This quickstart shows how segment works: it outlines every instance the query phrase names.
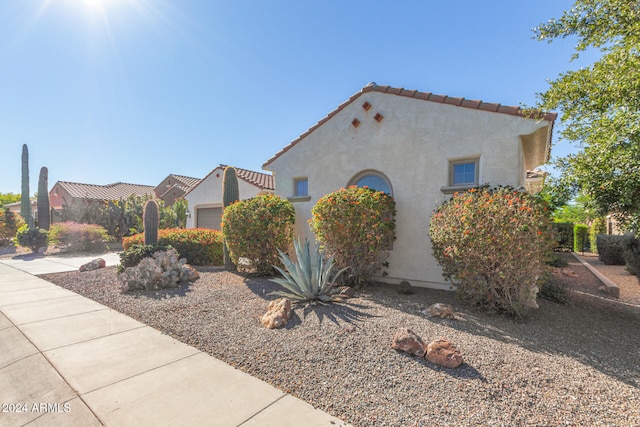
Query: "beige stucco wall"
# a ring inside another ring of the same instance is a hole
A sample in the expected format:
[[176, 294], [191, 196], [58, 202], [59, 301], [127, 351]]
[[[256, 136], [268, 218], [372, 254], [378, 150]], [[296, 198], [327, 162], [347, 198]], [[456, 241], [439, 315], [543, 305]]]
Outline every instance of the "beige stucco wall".
[[[188, 202], [188, 207], [191, 217], [187, 219], [186, 228], [195, 228], [196, 214], [198, 208], [210, 208], [223, 206], [223, 192], [222, 190], [223, 168], [218, 167], [211, 172], [208, 176], [184, 197]], [[262, 189], [239, 178], [238, 183], [239, 195], [241, 200], [248, 199], [254, 197], [260, 193], [264, 192]]]
[[[365, 170], [373, 170], [384, 174], [391, 183], [397, 207], [397, 239], [390, 257], [387, 281], [396, 283], [405, 280], [414, 285], [449, 289], [441, 274], [441, 270], [432, 256], [428, 229], [429, 219], [436, 206], [448, 197], [441, 189], [449, 184], [449, 160], [479, 158], [479, 183], [524, 186], [525, 172], [521, 135], [530, 135], [542, 127], [549, 127], [549, 122], [542, 122], [511, 115], [494, 113], [376, 92], [368, 92], [363, 94], [264, 168], [275, 173], [276, 194], [285, 197], [293, 196], [293, 177], [308, 177], [308, 189], [311, 200], [293, 203], [296, 209], [296, 228], [299, 235], [313, 238], [308, 226], [311, 208], [320, 197], [347, 185], [354, 176]], [[373, 118], [378, 112], [385, 118], [379, 123]], [[366, 100], [372, 105], [368, 112], [362, 106]], [[362, 123], [356, 128], [351, 124], [355, 117]]]

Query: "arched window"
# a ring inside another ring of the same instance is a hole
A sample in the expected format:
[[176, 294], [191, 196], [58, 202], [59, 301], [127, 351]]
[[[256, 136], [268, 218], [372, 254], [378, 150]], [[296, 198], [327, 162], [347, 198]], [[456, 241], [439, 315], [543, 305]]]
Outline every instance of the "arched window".
[[393, 196], [392, 188], [389, 182], [385, 176], [377, 172], [373, 171], [366, 171], [355, 176], [351, 181], [349, 185], [354, 185], [360, 187], [367, 187], [378, 191], [382, 191], [391, 196]]

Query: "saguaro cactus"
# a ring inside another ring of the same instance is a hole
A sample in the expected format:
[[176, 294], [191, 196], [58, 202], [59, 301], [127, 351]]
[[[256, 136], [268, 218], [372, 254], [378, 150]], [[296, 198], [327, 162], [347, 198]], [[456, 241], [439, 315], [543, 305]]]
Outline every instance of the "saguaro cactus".
[[50, 204], [48, 190], [48, 170], [46, 167], [42, 167], [40, 171], [38, 186], [37, 205], [37, 211], [38, 227], [45, 230], [49, 230], [51, 222]]
[[144, 226], [144, 241], [145, 245], [156, 245], [158, 242], [159, 214], [159, 210], [157, 202], [154, 200], [150, 200], [145, 203], [144, 210], [143, 218]]
[[21, 200], [21, 209], [20, 213], [29, 228], [33, 228], [33, 220], [30, 201], [29, 196], [29, 167], [28, 148], [26, 144], [23, 144], [22, 151], [22, 177]]
[[[231, 167], [226, 167], [224, 171], [222, 184], [223, 188], [223, 206], [226, 207], [239, 200], [239, 191], [237, 178], [235, 168]], [[223, 256], [225, 269], [231, 271], [235, 270], [236, 267], [230, 257], [226, 241], [223, 242]]]

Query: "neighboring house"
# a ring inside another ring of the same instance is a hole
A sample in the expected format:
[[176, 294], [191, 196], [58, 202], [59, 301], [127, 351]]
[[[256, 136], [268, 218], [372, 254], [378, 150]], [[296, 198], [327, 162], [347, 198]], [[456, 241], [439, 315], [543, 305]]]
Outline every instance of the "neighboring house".
[[454, 192], [485, 184], [524, 187], [536, 184], [537, 177], [526, 174], [546, 162], [549, 155], [553, 123], [557, 115], [541, 113], [537, 118], [529, 118], [518, 108], [372, 84], [362, 89], [266, 162], [262, 168], [274, 173], [276, 194], [291, 200], [295, 205], [297, 234], [313, 239], [308, 223], [313, 205], [324, 195], [350, 185], [367, 186], [390, 193], [396, 201], [396, 238], [389, 260], [388, 276], [379, 280], [394, 283], [406, 281], [413, 285], [448, 289], [432, 251], [428, 230], [430, 217], [434, 209]]
[[201, 181], [199, 178], [188, 177], [179, 175], [171, 174], [164, 179], [154, 190], [156, 197], [164, 201], [165, 206], [171, 206], [177, 199], [181, 198]]
[[49, 193], [50, 205], [53, 213], [52, 222], [59, 220], [60, 212], [64, 205], [69, 205], [75, 201], [82, 201], [92, 203], [114, 200], [125, 199], [132, 195], [144, 197], [154, 197], [155, 195], [153, 186], [124, 183], [120, 182], [106, 185], [99, 185], [69, 182], [63, 181], [58, 181], [51, 189]]
[[[219, 230], [222, 216], [223, 199], [222, 182], [225, 165], [219, 165], [204, 178], [184, 196], [188, 203], [189, 210], [186, 228], [209, 228]], [[238, 182], [240, 200], [248, 199], [261, 194], [274, 193], [273, 175], [237, 168], [235, 168]]]

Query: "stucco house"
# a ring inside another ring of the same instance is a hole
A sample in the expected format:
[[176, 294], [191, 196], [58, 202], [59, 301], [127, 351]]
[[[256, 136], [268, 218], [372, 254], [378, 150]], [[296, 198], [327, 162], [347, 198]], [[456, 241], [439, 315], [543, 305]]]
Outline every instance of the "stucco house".
[[313, 206], [323, 195], [350, 185], [367, 186], [390, 193], [396, 201], [396, 237], [389, 260], [388, 276], [378, 279], [392, 283], [408, 282], [412, 285], [448, 289], [439, 266], [433, 257], [428, 232], [429, 219], [434, 209], [453, 192], [484, 184], [536, 188], [539, 174], [531, 172], [548, 160], [555, 113], [538, 113], [534, 119], [519, 108], [378, 85], [371, 83], [363, 88], [263, 164], [263, 169], [274, 173], [276, 194], [291, 200], [295, 206], [297, 235], [314, 239], [307, 223]]
[[[188, 228], [209, 228], [219, 230], [222, 216], [223, 200], [222, 182], [225, 165], [219, 165], [214, 169], [189, 191], [184, 196], [188, 203], [189, 208], [186, 226]], [[235, 168], [238, 182], [240, 200], [248, 199], [263, 194], [274, 194], [274, 188], [273, 175], [239, 168]]]

